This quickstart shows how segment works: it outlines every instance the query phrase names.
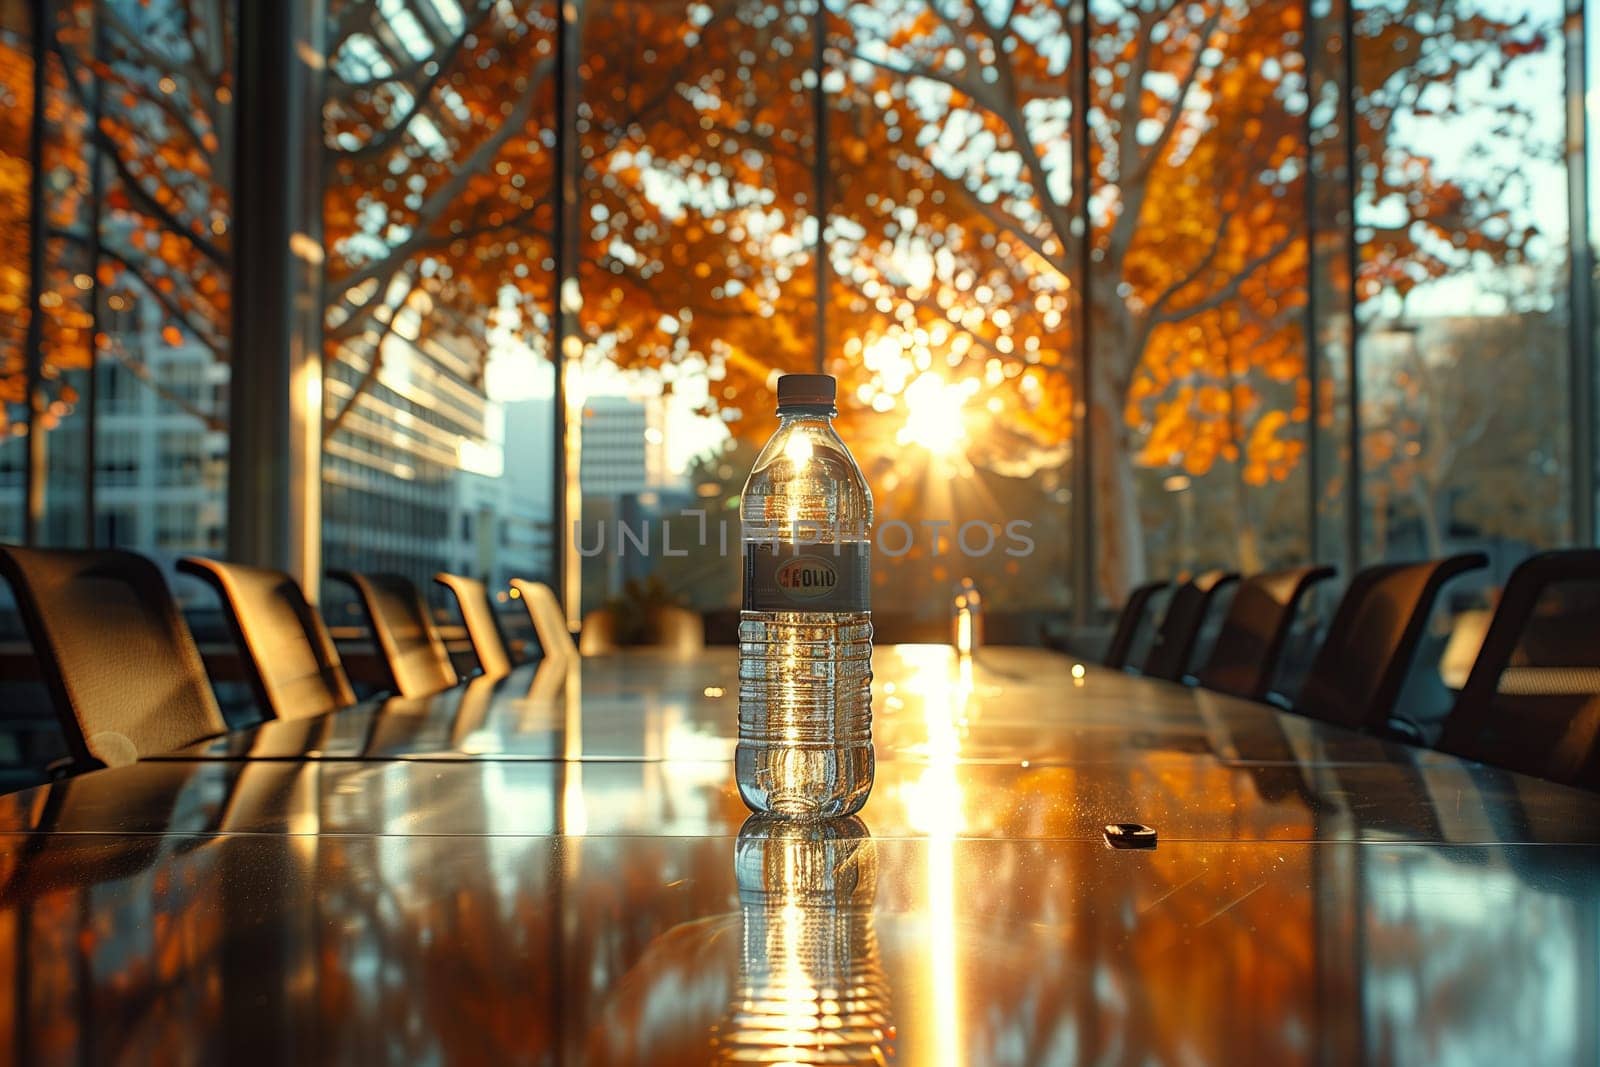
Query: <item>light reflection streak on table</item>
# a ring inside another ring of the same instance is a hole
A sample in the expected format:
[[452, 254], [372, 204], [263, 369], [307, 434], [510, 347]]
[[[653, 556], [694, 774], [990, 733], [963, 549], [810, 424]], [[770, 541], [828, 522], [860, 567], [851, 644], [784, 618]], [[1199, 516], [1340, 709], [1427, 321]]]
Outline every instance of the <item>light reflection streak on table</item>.
[[[926, 815], [919, 828], [928, 836], [929, 973], [932, 977], [935, 1046], [943, 1055], [942, 1067], [958, 1067], [961, 1045], [956, 927], [958, 887], [953, 843], [963, 828], [959, 786], [954, 771], [960, 751], [960, 728], [967, 721], [974, 688], [974, 664], [970, 656], [958, 656], [954, 682], [947, 680], [947, 652], [935, 646], [914, 646], [901, 651], [913, 667], [907, 686], [924, 701], [928, 767], [922, 774], [920, 810]], [[948, 704], [941, 702], [941, 691], [948, 693]]]
[[[877, 696], [880, 784], [864, 812], [878, 864], [875, 918], [901, 1062], [939, 1064], [1119, 1060], [1339, 1062], [1399, 1046], [1443, 1063], [1439, 1050], [1507, 1047], [1503, 1062], [1592, 1061], [1593, 1035], [1577, 1012], [1596, 982], [1596, 806], [1589, 795], [1358, 737], [1241, 702], [1092, 669], [1074, 686], [1070, 659], [996, 648], [965, 664], [937, 645], [879, 650]], [[50, 1033], [80, 1052], [129, 982], [170, 963], [158, 1001], [179, 1024], [143, 1030], [137, 1048], [159, 1058], [291, 1059], [308, 1046], [422, 1062], [438, 1051], [517, 1062], [702, 1062], [717, 1014], [699, 1006], [727, 1002], [726, 939], [737, 936], [728, 856], [745, 815], [730, 782], [735, 692], [728, 652], [685, 663], [641, 654], [587, 661], [572, 672], [526, 672], [427, 699], [347, 711], [319, 723], [280, 723], [167, 759], [0, 800], [1, 948], [28, 965], [22, 1030], [37, 1053]], [[1150, 854], [1107, 853], [1097, 829], [1124, 818], [1156, 824], [1162, 845]], [[1544, 1005], [1535, 1027], [1486, 1027], [1480, 1004], [1515, 998]], [[778, 930], [791, 1019], [811, 1010], [794, 940]], [[91, 945], [77, 980], [47, 970], [54, 945]], [[1553, 950], [1577, 986], [1549, 972]], [[273, 980], [275, 966], [318, 996]], [[14, 952], [19, 929], [36, 951]]]

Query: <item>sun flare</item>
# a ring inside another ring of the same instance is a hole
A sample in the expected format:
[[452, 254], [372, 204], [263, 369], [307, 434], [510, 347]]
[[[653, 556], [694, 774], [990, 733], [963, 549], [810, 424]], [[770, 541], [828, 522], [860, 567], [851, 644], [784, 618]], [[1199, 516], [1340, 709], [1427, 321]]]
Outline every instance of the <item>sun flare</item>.
[[935, 456], [946, 457], [954, 455], [961, 449], [967, 435], [963, 417], [963, 408], [972, 391], [965, 382], [958, 384], [949, 383], [932, 373], [923, 373], [905, 390], [902, 399], [906, 409], [905, 423], [898, 436], [899, 444], [920, 446]]

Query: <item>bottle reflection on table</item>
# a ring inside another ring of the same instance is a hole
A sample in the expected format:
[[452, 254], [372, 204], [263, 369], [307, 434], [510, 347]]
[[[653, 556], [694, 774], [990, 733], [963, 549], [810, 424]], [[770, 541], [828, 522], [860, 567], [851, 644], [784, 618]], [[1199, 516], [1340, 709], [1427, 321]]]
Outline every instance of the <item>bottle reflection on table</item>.
[[739, 978], [730, 1008], [712, 1040], [720, 1063], [883, 1064], [893, 1057], [887, 983], [879, 952], [873, 912], [877, 879], [877, 852], [867, 827], [857, 818], [807, 823], [753, 816], [743, 825], [735, 847], [735, 868], [742, 914], [743, 944]]

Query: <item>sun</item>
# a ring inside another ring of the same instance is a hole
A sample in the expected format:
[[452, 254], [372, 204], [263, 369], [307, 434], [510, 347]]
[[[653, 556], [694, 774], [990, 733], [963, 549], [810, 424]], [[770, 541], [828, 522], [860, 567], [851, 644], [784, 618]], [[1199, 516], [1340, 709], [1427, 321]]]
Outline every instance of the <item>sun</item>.
[[963, 416], [963, 408], [972, 390], [965, 383], [955, 384], [946, 382], [936, 374], [924, 372], [906, 388], [901, 398], [906, 410], [906, 420], [897, 437], [899, 444], [920, 446], [934, 456], [949, 457], [959, 452], [967, 437]]

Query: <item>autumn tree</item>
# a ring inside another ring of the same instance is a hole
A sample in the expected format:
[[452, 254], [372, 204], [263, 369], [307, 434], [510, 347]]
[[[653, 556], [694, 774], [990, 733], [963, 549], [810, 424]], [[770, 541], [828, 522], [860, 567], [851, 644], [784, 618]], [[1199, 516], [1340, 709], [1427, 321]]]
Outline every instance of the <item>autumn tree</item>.
[[[101, 312], [125, 310], [147, 301], [159, 307], [162, 343], [176, 347], [187, 338], [228, 360], [233, 111], [231, 17], [227, 0], [158, 4], [77, 1], [56, 6], [49, 51], [60, 86], [50, 101], [52, 139], [63, 145], [59, 163], [46, 158], [44, 166], [71, 179], [52, 183], [49, 238], [56, 250], [51, 257], [72, 304], [84, 305], [95, 288]], [[226, 416], [164, 387], [151, 373], [145, 354], [118, 332], [101, 326], [97, 334], [62, 339], [47, 356], [59, 366], [87, 367], [94, 358], [116, 359], [170, 403], [218, 429]]]
[[[590, 3], [574, 27], [577, 158], [575, 287], [564, 294], [583, 352], [626, 369], [661, 370], [668, 386], [680, 365], [723, 376], [726, 362], [782, 367], [810, 347], [796, 325], [811, 321], [812, 295], [797, 276], [810, 163], [799, 117], [808, 99], [799, 84], [810, 23], [791, 6], [732, 1], [689, 6], [672, 3]], [[455, 27], [421, 24], [416, 37], [396, 41], [391, 17], [354, 2], [335, 6], [334, 70], [340, 74], [326, 109], [330, 163], [325, 227], [330, 254], [327, 340], [331, 357], [351, 343], [376, 352], [410, 300], [427, 309], [411, 319], [410, 334], [447, 336], [483, 364], [486, 309], [507, 307], [531, 350], [547, 353], [554, 303], [554, 13], [552, 5], [473, 4]], [[743, 394], [718, 394], [718, 406], [739, 407]]]
[[385, 339], [398, 329], [412, 342], [447, 336], [481, 375], [488, 311], [498, 305], [501, 286], [511, 286], [530, 304], [547, 306], [553, 286], [549, 239], [552, 227], [550, 122], [554, 61], [554, 10], [550, 4], [523, 4], [508, 15], [504, 5], [480, 2], [463, 4], [453, 24], [444, 23], [432, 4], [405, 4], [398, 12], [355, 0], [330, 4], [329, 77], [324, 102], [324, 239], [326, 244], [324, 341], [329, 365], [357, 354], [366, 364], [354, 390], [331, 396], [326, 432], [337, 430], [381, 368]]
[[0, 260], [0, 437], [13, 436], [13, 424], [25, 426], [25, 348], [30, 296], [27, 264], [30, 245], [30, 127], [33, 93], [33, 59], [21, 30], [7, 25], [0, 26], [0, 244], [7, 252]]
[[[1306, 295], [1313, 274], [1344, 253], [1306, 218], [1308, 162], [1329, 168], [1339, 138], [1324, 138], [1308, 160], [1306, 129], [1341, 119], [1336, 82], [1306, 69], [1303, 6], [1252, 0], [1115, 0], [1089, 5], [1088, 55], [1074, 55], [1073, 4], [899, 0], [827, 7], [823, 132], [816, 127], [815, 6], [809, 0], [613, 1], [575, 4], [572, 81], [574, 284], [556, 293], [556, 9], [553, 0], [466, 0], [458, 6], [330, 0], [323, 126], [326, 362], [360, 370], [327, 390], [327, 433], [335, 433], [381, 370], [385, 342], [438, 343], [470, 385], [482, 385], [492, 324], [509, 328], [547, 358], [557, 298], [571, 314], [581, 358], [657, 375], [668, 391], [691, 376], [711, 381], [705, 410], [748, 439], [766, 432], [773, 376], [812, 364], [820, 305], [827, 367], [840, 375], [853, 439], [896, 480], [908, 456], [898, 429], [913, 395], [949, 409], [961, 432], [959, 463], [1002, 476], [1037, 476], [1046, 495], [1059, 493], [1080, 416], [1090, 423], [1102, 591], [1115, 599], [1145, 566], [1137, 473], [1230, 474], [1239, 563], [1256, 563], [1254, 489], [1282, 483], [1301, 467], [1313, 399], [1307, 393]], [[88, 4], [64, 4], [53, 47], [71, 115], [106, 168], [108, 219], [85, 231], [86, 168], [78, 165], [51, 238], [101, 247], [99, 285], [158, 303], [169, 329], [226, 353], [231, 104], [227, 2]], [[1437, 161], [1398, 115], [1494, 113], [1503, 122], [1472, 134], [1477, 144], [1525, 145], [1529, 105], [1475, 86], [1544, 47], [1546, 25], [1459, 12], [1449, 0], [1382, 1], [1357, 11], [1356, 206], [1362, 216], [1357, 288], [1419, 286], [1472, 262], [1514, 258], [1531, 234], [1526, 216], [1507, 206], [1505, 175]], [[914, 491], [959, 480], [932, 464]], [[826, 250], [825, 291], [817, 291], [818, 221]], [[824, 153], [826, 204], [817, 202], [817, 154]], [[1077, 89], [1082, 61], [1091, 63], [1088, 100]], [[1322, 25], [1319, 48], [1343, 47]]]
[[[942, 236], [943, 272], [959, 291], [939, 304], [946, 322], [1015, 320], [1016, 302], [985, 276], [1012, 260], [1013, 292], [1034, 295], [1043, 277], [1087, 304], [1088, 338], [1072, 337], [1072, 317], [1047, 298], [1040, 335], [1056, 355], [971, 348], [948, 359], [965, 373], [986, 372], [991, 358], [1026, 383], [1040, 366], [1068, 367], [1078, 351], [1090, 358], [1089, 396], [1057, 386], [1059, 400], [1084, 401], [1091, 424], [1102, 587], [1114, 599], [1142, 574], [1141, 529], [1134, 471], [1141, 464], [1201, 475], [1220, 463], [1237, 464], [1245, 484], [1260, 485], [1286, 478], [1300, 461], [1311, 399], [1304, 393], [1307, 347], [1303, 323], [1309, 264], [1304, 192], [1308, 89], [1300, 6], [1223, 0], [1208, 4], [1118, 3], [1091, 7], [1089, 145], [1069, 143], [1074, 96], [1068, 19], [1061, 7], [1044, 3], [960, 4], [906, 1], [841, 9], [854, 126], [869, 142], [853, 153], [864, 163], [889, 158], [920, 182], [857, 178], [875, 200], [854, 214], [865, 248], [878, 253], [912, 244], [904, 228]], [[1506, 248], [1517, 225], [1483, 234], [1482, 222], [1504, 215], [1493, 182], [1441, 174], [1419, 150], [1397, 138], [1389, 118], [1425, 90], [1436, 107], [1458, 106], [1461, 76], [1539, 47], [1537, 27], [1455, 15], [1447, 2], [1395, 11], [1370, 9], [1359, 21], [1361, 143], [1385, 164], [1363, 197], [1379, 197], [1402, 186], [1407, 213], [1373, 224], [1360, 270], [1364, 281], [1400, 271], [1421, 280], [1457, 267], [1476, 250]], [[1020, 406], [1059, 441], [1073, 408], [1036, 397]], [[1086, 206], [1072, 201], [1073, 153], [1088, 159], [1091, 194]], [[1089, 272], [1078, 276], [1075, 220], [1088, 207]], [[885, 267], [874, 280], [894, 307], [906, 285]], [[1014, 426], [1009, 405], [996, 420]]]

